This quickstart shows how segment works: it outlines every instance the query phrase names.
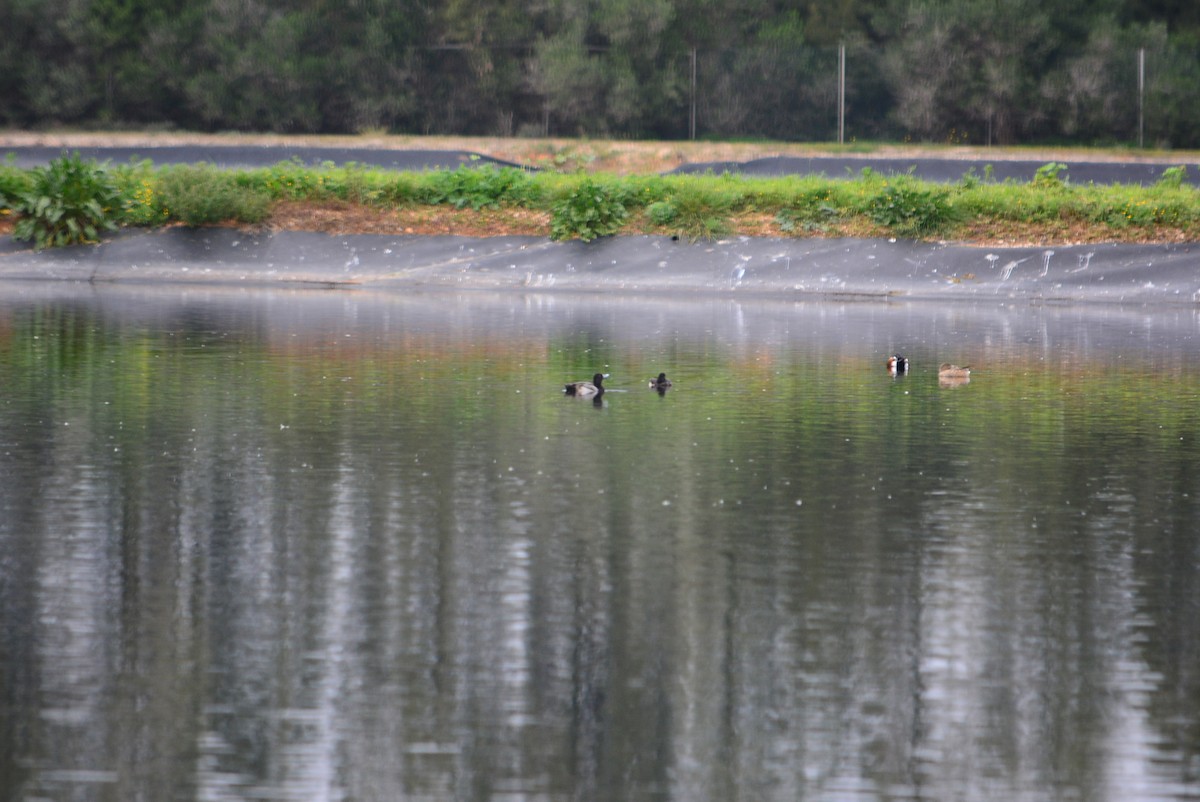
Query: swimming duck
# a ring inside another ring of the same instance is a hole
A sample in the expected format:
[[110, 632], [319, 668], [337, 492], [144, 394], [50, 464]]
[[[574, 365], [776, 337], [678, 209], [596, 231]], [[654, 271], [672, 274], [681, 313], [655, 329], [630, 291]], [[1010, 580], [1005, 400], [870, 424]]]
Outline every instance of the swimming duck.
[[569, 396], [580, 397], [597, 397], [603, 394], [605, 390], [602, 383], [609, 374], [596, 373], [593, 377], [592, 381], [581, 381], [564, 384], [564, 393]]
[[906, 373], [908, 369], [909, 361], [907, 358], [899, 354], [893, 354], [887, 359], [886, 364], [889, 372], [895, 375]]
[[660, 390], [668, 388], [672, 386], [672, 382], [667, 378], [665, 373], [661, 372], [660, 373], [657, 378], [653, 378], [649, 380], [649, 387], [653, 389], [658, 389]]
[[938, 374], [939, 378], [952, 379], [964, 379], [969, 378], [971, 370], [970, 366], [959, 366], [948, 363], [942, 363], [939, 367]]

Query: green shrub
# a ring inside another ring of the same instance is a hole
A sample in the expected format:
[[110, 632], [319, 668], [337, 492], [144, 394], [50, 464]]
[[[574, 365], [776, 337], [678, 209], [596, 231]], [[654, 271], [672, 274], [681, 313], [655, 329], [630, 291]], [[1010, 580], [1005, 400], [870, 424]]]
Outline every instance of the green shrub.
[[328, 187], [334, 168], [333, 162], [325, 162], [319, 170], [306, 166], [298, 157], [291, 160], [277, 163], [269, 168], [239, 173], [239, 186], [265, 193], [273, 199], [302, 200], [323, 198], [332, 193]]
[[654, 225], [661, 226], [667, 226], [673, 223], [678, 216], [678, 211], [675, 205], [671, 202], [667, 200], [660, 200], [652, 203], [645, 209], [650, 220]]
[[10, 156], [4, 164], [0, 164], [0, 214], [9, 212], [15, 205], [20, 197], [31, 189], [31, 181], [28, 172], [14, 166]]
[[427, 203], [451, 205], [458, 209], [469, 207], [477, 211], [484, 208], [498, 208], [502, 203], [517, 206], [528, 205], [535, 196], [535, 185], [527, 172], [511, 167], [496, 168], [490, 165], [483, 167], [472, 167], [464, 165], [453, 171], [445, 171], [434, 174], [421, 199]]
[[679, 178], [675, 177], [670, 178], [654, 175], [633, 175], [620, 177], [619, 183], [623, 203], [628, 211], [643, 207], [647, 208], [654, 203], [668, 200], [673, 193], [671, 188], [678, 184]]
[[1187, 176], [1187, 167], [1183, 165], [1167, 167], [1156, 184], [1156, 186], [1163, 188], [1177, 189], [1181, 188]]
[[121, 210], [120, 221], [121, 225], [137, 226], [154, 226], [170, 222], [159, 201], [158, 175], [149, 159], [114, 168], [112, 173], [121, 197]]
[[796, 194], [787, 206], [776, 213], [775, 219], [781, 230], [788, 233], [802, 232], [819, 232], [825, 230], [826, 226], [837, 221], [841, 215], [830, 192], [825, 188], [818, 188]]
[[409, 173], [385, 175], [379, 186], [378, 197], [378, 202], [400, 205], [416, 202], [420, 196], [417, 182], [413, 174]]
[[1104, 206], [1104, 214], [1092, 217], [1115, 228], [1142, 227], [1151, 227], [1160, 225], [1175, 226], [1186, 225], [1190, 222], [1186, 204], [1180, 202], [1180, 197], [1172, 197], [1171, 191], [1146, 193], [1138, 192], [1123, 199], [1115, 198]]
[[238, 185], [237, 174], [218, 170], [205, 165], [175, 167], [163, 172], [160, 177], [158, 202], [163, 213], [168, 219], [180, 221], [192, 227], [229, 221], [252, 224], [264, 221], [270, 210], [270, 196], [262, 190]]
[[339, 168], [326, 161], [320, 171], [301, 169], [293, 172], [288, 179], [288, 197], [304, 200], [316, 200], [332, 197], [356, 203], [367, 204], [379, 203], [385, 196], [386, 180], [382, 172], [356, 162], [349, 162]]
[[619, 192], [607, 185], [598, 183], [590, 179], [585, 179], [563, 199], [553, 205], [551, 227], [551, 239], [560, 240], [578, 237], [585, 242], [589, 242], [601, 236], [611, 235], [620, 229], [627, 217], [627, 212]]
[[1068, 166], [1064, 163], [1058, 162], [1050, 162], [1038, 168], [1035, 172], [1035, 176], [1031, 183], [1035, 186], [1045, 188], [1058, 187], [1064, 185], [1064, 179], [1059, 176], [1068, 170]]
[[694, 242], [700, 239], [714, 239], [727, 235], [730, 230], [730, 225], [727, 217], [740, 198], [721, 187], [708, 191], [692, 182], [680, 187], [676, 195], [671, 199], [675, 212], [672, 223], [678, 234]]
[[887, 228], [901, 236], [910, 237], [922, 237], [935, 235], [946, 229], [953, 220], [953, 212], [947, 191], [924, 187], [914, 182], [900, 180], [888, 184], [880, 191], [869, 198], [866, 211], [872, 221]]
[[101, 231], [117, 228], [121, 199], [115, 183], [105, 168], [90, 160], [85, 162], [77, 153], [56, 158], [45, 168], [35, 168], [31, 171], [29, 187], [18, 194], [11, 208], [20, 216], [13, 232], [14, 239], [23, 241], [32, 240], [36, 249], [97, 241]]

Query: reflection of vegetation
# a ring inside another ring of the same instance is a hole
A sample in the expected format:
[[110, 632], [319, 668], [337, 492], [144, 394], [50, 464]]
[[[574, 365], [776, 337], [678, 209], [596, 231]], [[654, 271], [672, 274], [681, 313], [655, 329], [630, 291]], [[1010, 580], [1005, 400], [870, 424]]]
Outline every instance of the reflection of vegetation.
[[71, 305], [44, 306], [23, 310], [14, 316], [7, 327], [5, 342], [0, 340], [0, 353], [5, 353], [5, 361], [12, 365], [13, 374], [8, 383], [23, 383], [41, 380], [57, 383], [67, 380], [73, 375], [91, 367], [97, 351], [102, 349], [103, 341], [97, 334], [94, 320], [87, 310]]
[[[959, 613], [990, 673], [980, 694], [1002, 687], [1015, 648], [1045, 724], [1075, 733], [1076, 708], [1104, 695], [1085, 692], [1108, 679], [1103, 661], [1127, 658], [1129, 615], [1172, 636], [1135, 641], [1161, 679], [1149, 705], [1165, 721], [1178, 714], [1166, 701], [1186, 696], [1196, 643], [1194, 535], [1200, 499], [1200, 409], [1177, 401], [1200, 393], [1200, 376], [1184, 367], [1149, 372], [1105, 355], [1066, 370], [1036, 357], [983, 371], [969, 387], [946, 393], [926, 371], [892, 381], [876, 359], [715, 337], [675, 342], [649, 354], [645, 339], [588, 320], [561, 333], [481, 337], [478, 331], [299, 327], [293, 338], [249, 315], [239, 321], [193, 311], [145, 325], [109, 323], [85, 307], [49, 306], [0, 318], [0, 442], [27, 447], [88, 507], [100, 509], [97, 538], [120, 562], [99, 584], [119, 587], [127, 637], [163, 638], [166, 670], [211, 675], [205, 656], [179, 661], [179, 627], [197, 627], [196, 647], [226, 653], [253, 642], [256, 658], [236, 670], [287, 683], [307, 637], [320, 637], [323, 605], [346, 603], [345, 626], [378, 626], [345, 659], [436, 641], [437, 658], [455, 661], [481, 631], [496, 632], [505, 549], [516, 543], [534, 600], [529, 642], [574, 647], [588, 637], [654, 696], [676, 662], [712, 651], [728, 677], [803, 676], [807, 692], [790, 702], [770, 693], [746, 694], [746, 703], [816, 705], [813, 688], [848, 686], [925, 694], [911, 665], [961, 633], [938, 631], [935, 609]], [[564, 400], [560, 382], [611, 368], [614, 388], [605, 409]], [[35, 504], [50, 481], [33, 470], [9, 472], [0, 509]], [[686, 364], [684, 378], [662, 399], [645, 388], [645, 377]], [[638, 731], [638, 705], [611, 704]], [[624, 700], [639, 692], [618, 681], [607, 691]], [[75, 465], [88, 466], [87, 482], [69, 485]], [[771, 672], [747, 670], [765, 654], [773, 659]], [[828, 713], [841, 693], [819, 702]], [[1055, 688], [1064, 676], [1081, 687]]]
[[[1200, 377], [1180, 373], [1148, 379], [1139, 369], [1119, 366], [1066, 374], [1041, 366], [983, 375], [962, 391], [944, 392], [919, 372], [893, 383], [875, 365], [792, 362], [775, 352], [713, 353], [681, 355], [703, 378], [683, 383], [653, 405], [616, 391], [608, 405], [623, 407], [604, 436], [617, 461], [622, 451], [643, 452], [651, 440], [658, 485], [692, 485], [696, 498], [757, 499], [759, 504], [791, 504], [792, 496], [833, 497], [849, 488], [876, 486], [919, 499], [950, 475], [986, 482], [988, 493], [1019, 493], [1024, 507], [1052, 509], [1069, 486], [1111, 475], [1144, 486], [1153, 497], [1159, 477], [1188, 485], [1200, 412], [1176, 399], [1200, 394]], [[299, 452], [278, 455], [283, 462], [318, 463], [329, 459], [311, 450], [316, 441], [335, 454], [338, 439], [382, 449], [405, 448], [427, 460], [460, 460], [485, 441], [484, 449], [514, 454], [534, 442], [552, 442], [563, 435], [563, 415], [578, 416], [580, 408], [560, 404], [560, 383], [602, 370], [614, 372], [613, 389], [635, 392], [661, 367], [646, 360], [639, 344], [583, 335], [551, 342], [463, 344], [434, 337], [400, 339], [378, 349], [281, 350], [248, 337], [130, 330], [117, 334], [75, 308], [59, 307], [13, 316], [0, 347], [10, 398], [40, 398], [31, 414], [51, 416], [65, 403], [87, 416], [91, 398], [103, 398], [107, 424], [121, 420], [121, 430], [96, 433], [128, 442], [154, 430], [171, 439], [226, 418], [243, 428], [286, 426], [316, 440], [280, 440]], [[857, 512], [890, 513], [886, 499], [867, 492]], [[536, 468], [551, 473], [575, 458], [551, 450]], [[701, 442], [706, 458], [687, 472], [678, 467], [691, 465]], [[671, 405], [670, 426], [664, 429], [663, 404]], [[546, 391], [531, 397], [523, 390], [532, 385]], [[186, 421], [179, 431], [161, 426]], [[1069, 495], [1089, 494], [1078, 486]]]
[[[620, 365], [613, 385], [641, 384], [660, 367], [646, 362], [639, 343], [622, 344], [598, 335], [578, 334], [551, 342], [481, 343], [472, 348], [436, 337], [405, 338], [378, 349], [280, 350], [250, 337], [215, 334], [205, 326], [153, 333], [134, 331], [117, 336], [86, 311], [72, 306], [48, 306], [15, 314], [7, 321], [0, 351], [11, 373], [6, 382], [75, 381], [104, 383], [103, 376], [116, 376], [119, 386], [149, 388], [196, 381], [230, 358], [250, 381], [237, 392], [255, 392], [265, 407], [293, 405], [305, 397], [333, 410], [342, 402], [330, 388], [352, 389], [357, 407], [383, 411], [398, 398], [406, 398], [406, 409], [430, 399], [429, 414], [454, 404], [456, 412], [486, 419], [491, 404], [487, 390], [498, 377], [515, 382], [535, 370], [547, 388], [559, 388], [560, 381]], [[991, 448], [994, 442], [1006, 445], [995, 454], [1087, 441], [1097, 444], [1134, 441], [1168, 446], [1196, 429], [1200, 411], [1176, 399], [1200, 394], [1200, 378], [1183, 372], [1149, 377], [1141, 368], [1106, 365], [1065, 374], [1040, 363], [1030, 369], [986, 374], [960, 393], [946, 394], [922, 378], [919, 369], [893, 385], [916, 404], [936, 408], [940, 426], [920, 435], [933, 449], [978, 429], [992, 434], [971, 447]], [[689, 413], [704, 419], [729, 418], [731, 402], [765, 431], [839, 437], [828, 429], [830, 419], [840, 420], [857, 440], [902, 444], [909, 435], [887, 427], [916, 420], [895, 417], [896, 394], [880, 392], [864, 378], [875, 366], [780, 362], [779, 355], [756, 351], [740, 354], [681, 355], [704, 373], [705, 392], [688, 395]], [[205, 392], [223, 386], [215, 369], [212, 387], [192, 387], [185, 392], [203, 406]], [[457, 392], [433, 395], [421, 389], [431, 382], [452, 385]], [[329, 379], [326, 359], [336, 357], [339, 382]], [[658, 414], [640, 406], [628, 414]], [[553, 406], [557, 392], [542, 400]], [[954, 403], [929, 403], [934, 396]], [[227, 397], [233, 386], [215, 394]]]

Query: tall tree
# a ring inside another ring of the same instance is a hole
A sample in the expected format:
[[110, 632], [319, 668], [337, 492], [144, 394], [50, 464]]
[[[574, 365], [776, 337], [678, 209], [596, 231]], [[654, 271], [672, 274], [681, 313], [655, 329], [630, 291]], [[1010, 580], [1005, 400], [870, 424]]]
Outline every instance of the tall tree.
[[301, 47], [304, 29], [302, 15], [255, 0], [211, 0], [193, 50], [189, 55], [184, 90], [189, 108], [207, 127], [225, 127], [242, 130], [272, 130], [288, 132], [307, 132], [320, 130], [319, 110], [303, 79]]
[[414, 72], [419, 61], [415, 49], [426, 41], [427, 20], [415, 0], [362, 0], [350, 4], [325, 0], [308, 0], [300, 14], [300, 74], [316, 104], [321, 131], [358, 131], [392, 128], [411, 121], [418, 103], [414, 87]]
[[638, 135], [658, 130], [672, 112], [679, 124], [683, 124], [684, 56], [664, 48], [664, 36], [673, 21], [673, 9], [669, 0], [646, 2], [626, 0], [557, 0], [553, 6], [546, 32], [540, 39], [530, 63], [530, 85], [544, 98], [556, 124], [571, 133], [610, 133], [623, 130]]
[[1037, 76], [1045, 69], [1049, 55], [1061, 42], [1041, 0], [1014, 0], [1002, 3], [991, 0], [914, 0], [903, 10], [897, 38], [888, 49], [887, 64], [896, 100], [896, 119], [907, 129], [924, 140], [955, 138], [965, 130], [974, 142], [987, 138], [1000, 143], [1016, 141], [1017, 133], [1037, 124], [1040, 107], [1036, 102]]
[[546, 12], [542, 4], [533, 0], [450, 0], [435, 7], [429, 41], [435, 49], [427, 51], [427, 70], [420, 90], [429, 101], [426, 124], [430, 129], [482, 134], [512, 133], [518, 119], [532, 116], [524, 65]]

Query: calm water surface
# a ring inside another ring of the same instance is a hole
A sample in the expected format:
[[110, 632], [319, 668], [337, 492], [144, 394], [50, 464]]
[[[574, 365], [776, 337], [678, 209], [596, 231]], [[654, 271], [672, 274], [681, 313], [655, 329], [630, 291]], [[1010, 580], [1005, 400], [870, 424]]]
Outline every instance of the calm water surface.
[[[0, 303], [0, 796], [15, 800], [1180, 800], [1200, 798], [1200, 318], [1195, 311], [861, 304], [466, 294], [427, 295], [47, 288], [8, 286]], [[611, 372], [601, 404], [563, 398], [561, 384]], [[968, 385], [941, 387], [933, 366], [946, 360], [975, 366]], [[913, 372], [893, 380], [882, 365], [894, 349], [912, 358]], [[676, 384], [662, 397], [645, 384], [662, 369]]]

